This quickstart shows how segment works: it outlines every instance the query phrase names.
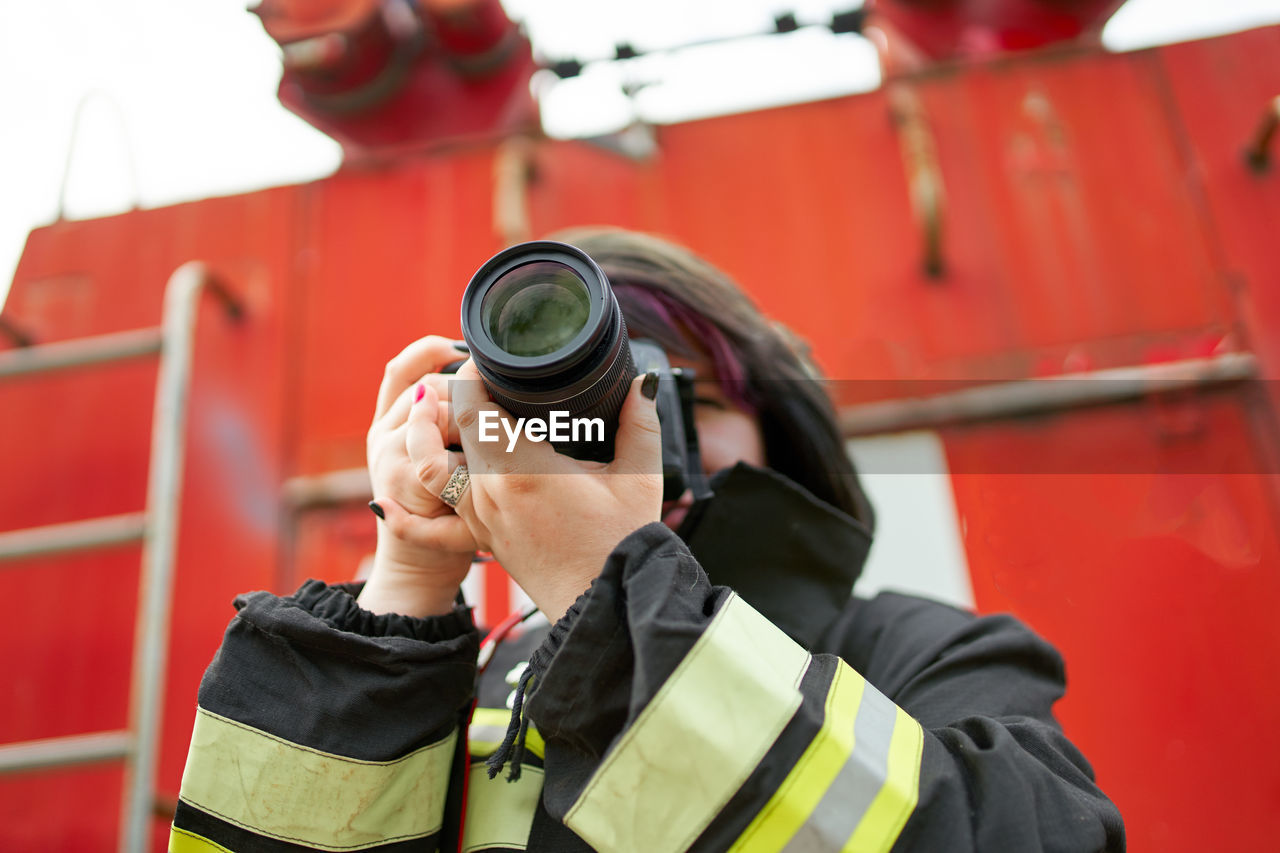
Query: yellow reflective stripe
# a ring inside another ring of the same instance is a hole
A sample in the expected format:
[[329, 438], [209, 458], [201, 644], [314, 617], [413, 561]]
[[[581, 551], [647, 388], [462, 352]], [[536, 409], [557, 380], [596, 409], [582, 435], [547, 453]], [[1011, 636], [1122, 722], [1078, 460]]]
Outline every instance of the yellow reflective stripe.
[[891, 849], [917, 802], [923, 732], [919, 724], [844, 662], [840, 662], [827, 698], [823, 726], [782, 784], [731, 848], [735, 851], [782, 851], [786, 853], [823, 853], [836, 849], [878, 853]]
[[683, 851], [702, 832], [759, 763], [802, 702], [798, 686], [811, 660], [807, 652], [740, 598], [732, 594], [668, 680], [608, 754], [566, 816], [565, 823], [593, 847], [606, 850]]
[[923, 731], [919, 723], [899, 707], [889, 751], [887, 778], [856, 830], [842, 849], [862, 853], [887, 853], [895, 842], [918, 801], [920, 772], [923, 746]]
[[[474, 757], [486, 757], [496, 752], [507, 731], [511, 715], [511, 710], [492, 708], [476, 708], [473, 714], [468, 735], [469, 754]], [[540, 758], [545, 758], [545, 742], [532, 722], [527, 727], [525, 744], [526, 750]]]
[[836, 672], [825, 703], [823, 724], [782, 784], [731, 848], [732, 853], [759, 853], [780, 850], [807, 821], [854, 750], [854, 719], [862, 697], [865, 681], [855, 670], [841, 663]]
[[187, 830], [172, 826], [168, 847], [169, 853], [233, 853], [228, 848]]
[[526, 849], [533, 821], [544, 783], [544, 771], [538, 767], [523, 766], [520, 777], [509, 783], [503, 775], [489, 780], [485, 764], [471, 766], [462, 847], [464, 853], [494, 848]]
[[441, 828], [449, 773], [458, 732], [401, 758], [388, 762], [360, 761], [302, 746], [200, 708], [197, 717], [179, 799], [227, 822], [265, 836], [331, 851], [357, 850], [395, 841], [428, 836]]

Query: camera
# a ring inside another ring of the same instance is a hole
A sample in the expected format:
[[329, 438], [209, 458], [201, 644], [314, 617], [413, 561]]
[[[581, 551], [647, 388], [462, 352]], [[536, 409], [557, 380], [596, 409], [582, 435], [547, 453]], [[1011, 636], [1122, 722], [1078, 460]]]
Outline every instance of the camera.
[[636, 374], [653, 370], [659, 374], [657, 409], [662, 428], [664, 500], [675, 500], [689, 487], [699, 496], [706, 492], [693, 420], [693, 377], [690, 371], [672, 369], [664, 351], [653, 341], [630, 340], [624, 316], [603, 270], [578, 247], [552, 241], [532, 241], [511, 246], [487, 260], [470, 280], [461, 300], [462, 334], [492, 399], [515, 417], [551, 420], [554, 413], [565, 413], [576, 419], [600, 419], [604, 435], [592, 440], [551, 440], [558, 450], [575, 458], [606, 462], [612, 459], [620, 409]]

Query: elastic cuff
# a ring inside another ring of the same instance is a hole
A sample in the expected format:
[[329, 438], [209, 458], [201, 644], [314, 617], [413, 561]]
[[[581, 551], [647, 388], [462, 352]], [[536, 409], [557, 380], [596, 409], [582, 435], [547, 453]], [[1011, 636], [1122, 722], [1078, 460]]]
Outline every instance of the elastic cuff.
[[[340, 584], [331, 586], [319, 580], [309, 579], [292, 595], [282, 599], [282, 603], [304, 610], [337, 630], [367, 637], [399, 637], [430, 643], [437, 643], [452, 640], [475, 630], [471, 608], [458, 605], [450, 613], [422, 618], [411, 617], [393, 613], [375, 614], [360, 607], [355, 599], [363, 587], [363, 582]], [[247, 596], [238, 596], [234, 602], [238, 611], [248, 603]]]
[[[671, 530], [660, 522], [653, 522], [636, 530], [622, 540], [606, 560], [603, 570], [552, 627], [548, 635], [530, 657], [530, 666], [540, 679], [545, 674], [555, 656], [568, 640], [573, 629], [594, 597], [610, 599], [617, 595], [627, 574], [646, 559], [653, 550], [679, 540]], [[603, 595], [597, 595], [598, 588]]]
[[586, 607], [596, 585], [602, 581], [598, 575], [587, 588], [551, 628], [547, 636], [530, 656], [529, 665], [538, 677], [542, 676], [558, 651], [566, 641], [573, 627]]

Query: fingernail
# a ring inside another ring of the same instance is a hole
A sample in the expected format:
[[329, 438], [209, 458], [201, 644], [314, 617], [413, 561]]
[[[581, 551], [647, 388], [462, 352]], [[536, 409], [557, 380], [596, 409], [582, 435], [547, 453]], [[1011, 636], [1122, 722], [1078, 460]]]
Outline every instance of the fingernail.
[[454, 349], [464, 353], [470, 354], [469, 346], [465, 340], [458, 340], [450, 342]]
[[368, 505], [372, 512], [380, 519], [385, 520], [385, 513], [382, 507], [375, 501], [370, 501]]
[[423, 398], [425, 394], [425, 387], [423, 384], [419, 384], [416, 388], [415, 392], [414, 403], [420, 402]]
[[646, 399], [655, 400], [658, 388], [659, 378], [657, 371], [648, 371], [641, 384], [641, 393]]

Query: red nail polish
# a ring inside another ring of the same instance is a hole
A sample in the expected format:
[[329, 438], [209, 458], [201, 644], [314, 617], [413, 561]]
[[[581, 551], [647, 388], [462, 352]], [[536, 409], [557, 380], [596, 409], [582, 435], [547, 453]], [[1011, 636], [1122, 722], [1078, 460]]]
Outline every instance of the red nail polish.
[[423, 384], [419, 384], [416, 389], [415, 394], [414, 402], [416, 403], [421, 401], [425, 394], [425, 387]]

